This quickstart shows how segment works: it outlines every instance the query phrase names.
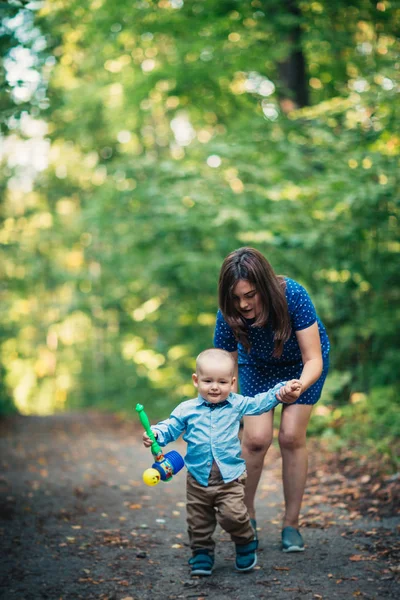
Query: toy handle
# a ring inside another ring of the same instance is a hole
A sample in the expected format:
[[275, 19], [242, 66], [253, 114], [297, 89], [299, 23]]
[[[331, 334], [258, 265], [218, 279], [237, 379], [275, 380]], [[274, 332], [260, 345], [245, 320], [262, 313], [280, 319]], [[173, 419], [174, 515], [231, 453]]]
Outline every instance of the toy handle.
[[152, 454], [156, 456], [162, 454], [161, 448], [157, 442], [154, 434], [151, 429], [149, 420], [146, 414], [143, 405], [138, 403], [136, 406], [136, 412], [137, 410], [142, 425], [146, 432], [148, 436], [152, 441], [151, 450]]

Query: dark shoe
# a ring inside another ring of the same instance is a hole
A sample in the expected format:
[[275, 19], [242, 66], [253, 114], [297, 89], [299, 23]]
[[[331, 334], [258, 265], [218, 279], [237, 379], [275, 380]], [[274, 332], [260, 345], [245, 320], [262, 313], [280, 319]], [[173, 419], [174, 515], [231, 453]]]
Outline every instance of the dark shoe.
[[286, 526], [282, 531], [282, 551], [287, 553], [290, 552], [297, 552], [304, 551], [304, 543], [301, 535], [299, 531], [291, 526]]
[[251, 525], [253, 528], [255, 536], [255, 539], [258, 540], [257, 525], [256, 519], [254, 518], [250, 518], [250, 521]]
[[256, 550], [258, 546], [258, 542], [256, 538], [254, 540], [244, 545], [235, 544], [236, 550], [236, 559], [235, 566], [236, 570], [242, 572], [246, 572], [252, 570], [256, 566], [257, 562], [257, 557]]
[[204, 549], [205, 550], [197, 550], [191, 559], [189, 559], [189, 563], [191, 566], [191, 575], [200, 575], [207, 576], [211, 575], [213, 570], [214, 560], [213, 556], [209, 554], [209, 551]]

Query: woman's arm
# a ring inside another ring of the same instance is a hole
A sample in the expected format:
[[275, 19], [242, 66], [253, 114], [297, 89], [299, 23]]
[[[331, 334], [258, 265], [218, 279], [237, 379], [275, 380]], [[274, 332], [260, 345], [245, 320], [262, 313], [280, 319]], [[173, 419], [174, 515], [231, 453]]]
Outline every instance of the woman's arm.
[[307, 328], [296, 332], [296, 336], [302, 356], [303, 368], [300, 378], [299, 378], [302, 385], [302, 393], [318, 380], [322, 372], [323, 365], [319, 332], [317, 321], [314, 324]]

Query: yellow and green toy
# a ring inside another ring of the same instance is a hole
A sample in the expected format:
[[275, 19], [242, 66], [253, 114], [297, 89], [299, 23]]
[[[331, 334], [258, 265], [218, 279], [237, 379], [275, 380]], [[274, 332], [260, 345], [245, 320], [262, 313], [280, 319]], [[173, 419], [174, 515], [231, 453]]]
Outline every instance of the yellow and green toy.
[[146, 485], [151, 486], [155, 486], [161, 481], [167, 482], [184, 467], [184, 460], [178, 452], [173, 450], [164, 455], [161, 448], [157, 442], [154, 434], [151, 429], [149, 420], [144, 410], [143, 405], [137, 403], [136, 407], [140, 420], [148, 436], [152, 440], [151, 451], [154, 457], [155, 461], [151, 468], [146, 469], [143, 474], [143, 480]]

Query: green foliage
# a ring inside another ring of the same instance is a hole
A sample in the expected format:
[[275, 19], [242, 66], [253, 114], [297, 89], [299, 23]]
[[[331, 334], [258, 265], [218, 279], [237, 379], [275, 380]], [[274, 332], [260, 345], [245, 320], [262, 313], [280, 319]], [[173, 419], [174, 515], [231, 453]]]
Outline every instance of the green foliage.
[[[194, 394], [190, 378], [197, 352], [211, 345], [217, 302], [216, 287], [221, 260], [233, 248], [249, 244], [262, 250], [278, 272], [295, 278], [308, 288], [332, 340], [331, 371], [325, 388], [324, 405], [330, 412], [348, 410], [349, 423], [363, 418], [349, 401], [354, 393], [374, 397], [374, 389], [392, 389], [397, 373], [399, 315], [399, 149], [397, 85], [400, 10], [386, 2], [308, 2], [288, 3], [275, 0], [239, 2], [117, 2], [94, 0], [88, 4], [62, 0], [40, 4], [33, 12], [24, 7], [21, 24], [7, 20], [4, 47], [11, 54], [16, 46], [28, 49], [41, 80], [28, 101], [9, 76], [3, 105], [8, 110], [4, 124], [11, 150], [2, 160], [0, 271], [5, 283], [0, 321], [9, 334], [1, 341], [1, 360], [6, 370], [4, 381], [21, 411], [39, 413], [89, 406], [132, 412], [137, 401], [143, 403], [151, 417], [164, 416], [179, 401]], [[297, 51], [305, 58], [309, 105], [299, 109], [284, 73]], [[23, 156], [34, 142], [33, 170], [14, 156]], [[311, 424], [320, 433], [330, 424], [317, 414]]]
[[398, 443], [400, 436], [400, 421], [399, 412], [400, 404], [397, 391], [394, 387], [373, 388], [369, 394], [354, 394], [349, 402], [339, 408], [322, 406], [322, 408], [317, 405], [316, 414], [313, 418], [310, 425], [310, 434], [321, 435], [329, 440], [332, 446], [339, 448], [350, 446], [364, 452], [372, 448], [374, 452], [388, 457], [394, 469], [398, 469], [399, 464]]
[[5, 416], [17, 412], [10, 393], [10, 390], [7, 389], [4, 383], [4, 377], [6, 373], [5, 369], [0, 364], [0, 416]]

